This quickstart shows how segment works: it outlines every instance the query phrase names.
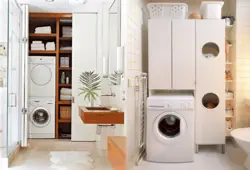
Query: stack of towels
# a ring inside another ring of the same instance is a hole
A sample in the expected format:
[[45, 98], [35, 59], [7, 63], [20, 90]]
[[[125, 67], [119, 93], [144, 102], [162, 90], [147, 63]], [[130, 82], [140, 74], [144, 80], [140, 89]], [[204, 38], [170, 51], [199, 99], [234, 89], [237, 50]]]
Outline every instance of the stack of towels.
[[55, 50], [55, 42], [47, 42], [46, 45], [46, 50]]
[[69, 88], [62, 88], [60, 91], [60, 100], [64, 100], [62, 101], [68, 100], [66, 101], [71, 100], [72, 100], [72, 90]]
[[43, 27], [39, 27], [35, 28], [35, 33], [47, 34], [51, 34], [52, 32], [51, 27], [49, 26], [45, 26]]
[[65, 37], [72, 37], [72, 27], [67, 26], [63, 26], [62, 29], [62, 36]]
[[41, 41], [32, 41], [31, 48], [31, 50], [45, 50], [45, 47], [43, 42]]

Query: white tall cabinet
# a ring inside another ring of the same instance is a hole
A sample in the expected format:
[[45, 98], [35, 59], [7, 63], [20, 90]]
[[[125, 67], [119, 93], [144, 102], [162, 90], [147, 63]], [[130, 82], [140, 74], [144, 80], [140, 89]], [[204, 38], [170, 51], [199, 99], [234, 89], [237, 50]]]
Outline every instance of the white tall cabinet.
[[72, 59], [72, 96], [74, 97], [74, 101], [72, 104], [72, 134], [71, 141], [96, 141], [96, 133], [97, 125], [84, 124], [81, 119], [79, 115], [79, 106], [85, 106], [89, 104], [85, 101], [83, 96], [78, 96], [81, 85], [79, 82], [79, 77], [82, 72], [87, 71], [97, 71], [97, 14], [75, 13], [73, 16], [73, 31], [72, 52], [73, 50]]
[[177, 20], [155, 19], [150, 19], [149, 22], [149, 90], [163, 90], [170, 89], [181, 90], [188, 89], [190, 90], [195, 89], [195, 20]]
[[[196, 86], [196, 142], [198, 145], [205, 144], [225, 144], [225, 24], [224, 20], [197, 20], [196, 23], [196, 80], [197, 83]], [[205, 57], [211, 53], [215, 55], [208, 57]]]

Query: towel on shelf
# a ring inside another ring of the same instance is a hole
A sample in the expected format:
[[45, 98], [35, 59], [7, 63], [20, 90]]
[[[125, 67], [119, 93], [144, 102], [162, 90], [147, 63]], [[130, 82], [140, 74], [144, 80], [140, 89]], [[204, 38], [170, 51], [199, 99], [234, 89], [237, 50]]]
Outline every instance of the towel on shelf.
[[45, 50], [45, 46], [43, 42], [42, 44], [42, 41], [32, 41], [31, 48], [31, 50]]
[[39, 27], [35, 28], [35, 33], [51, 33], [52, 31], [50, 26], [45, 26], [43, 27]]
[[60, 100], [68, 100], [66, 101], [71, 100], [72, 100], [72, 96], [68, 95], [60, 95]]
[[72, 47], [60, 47], [60, 50], [72, 50]]
[[61, 88], [60, 93], [62, 95], [70, 95], [71, 97], [72, 93], [72, 89], [68, 88]]
[[55, 50], [55, 43], [53, 42], [47, 42], [46, 45], [46, 50]]
[[43, 44], [42, 41], [32, 41], [32, 44]]

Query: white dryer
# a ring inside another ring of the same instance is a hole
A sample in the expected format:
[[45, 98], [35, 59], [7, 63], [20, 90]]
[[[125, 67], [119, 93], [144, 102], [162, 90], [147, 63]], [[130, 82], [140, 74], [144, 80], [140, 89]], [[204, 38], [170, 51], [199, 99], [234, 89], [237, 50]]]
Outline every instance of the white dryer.
[[194, 160], [195, 147], [194, 136], [194, 118], [195, 114], [194, 103], [194, 99], [193, 95], [189, 94], [187, 95], [179, 95], [157, 96], [152, 96], [148, 98], [147, 105], [147, 110], [146, 149], [146, 160], [154, 162], [190, 162]]
[[29, 138], [55, 138], [55, 99], [54, 97], [52, 98], [30, 98], [29, 101], [29, 112], [28, 116], [29, 124], [28, 133]]
[[54, 56], [45, 57], [43, 56], [30, 56], [29, 59], [29, 96], [32, 97], [55, 97], [55, 85], [56, 67], [56, 60]]

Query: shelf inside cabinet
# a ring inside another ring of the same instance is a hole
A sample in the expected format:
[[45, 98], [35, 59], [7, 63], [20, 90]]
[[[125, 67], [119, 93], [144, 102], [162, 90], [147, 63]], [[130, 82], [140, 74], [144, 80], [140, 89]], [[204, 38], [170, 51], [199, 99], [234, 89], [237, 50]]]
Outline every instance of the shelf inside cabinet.
[[29, 36], [32, 37], [55, 37], [58, 35], [54, 33], [49, 34], [37, 33], [30, 33]]
[[60, 50], [60, 53], [63, 54], [71, 54], [72, 52], [72, 50]]
[[72, 41], [72, 37], [60, 37], [60, 41]]
[[71, 87], [73, 85], [69, 84], [59, 84], [59, 87]]
[[61, 123], [70, 123], [71, 121], [71, 119], [59, 119], [58, 122]]
[[63, 105], [71, 105], [72, 102], [70, 101], [58, 101], [58, 104]]
[[59, 70], [64, 71], [71, 71], [73, 69], [70, 67], [60, 67]]
[[30, 49], [29, 54], [56, 54], [56, 51], [46, 50], [31, 50]]

